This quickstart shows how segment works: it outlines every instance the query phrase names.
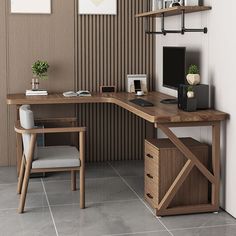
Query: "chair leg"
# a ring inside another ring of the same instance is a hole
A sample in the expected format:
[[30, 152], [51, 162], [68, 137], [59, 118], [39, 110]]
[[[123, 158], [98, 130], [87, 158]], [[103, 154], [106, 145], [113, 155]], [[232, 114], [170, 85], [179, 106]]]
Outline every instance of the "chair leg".
[[22, 185], [24, 176], [25, 169], [25, 165], [24, 154], [21, 161], [20, 173], [19, 174], [18, 180], [17, 193], [20, 194], [21, 194], [22, 189]]
[[76, 191], [76, 172], [77, 171], [73, 170], [71, 172], [71, 191]]
[[31, 168], [31, 163], [29, 162], [27, 162], [26, 167], [25, 174], [23, 182], [22, 192], [21, 194], [19, 206], [18, 211], [18, 213], [23, 213], [25, 205], [26, 195], [27, 193], [29, 180]]
[[84, 168], [83, 166], [80, 170], [80, 208], [83, 209], [85, 208], [85, 177]]

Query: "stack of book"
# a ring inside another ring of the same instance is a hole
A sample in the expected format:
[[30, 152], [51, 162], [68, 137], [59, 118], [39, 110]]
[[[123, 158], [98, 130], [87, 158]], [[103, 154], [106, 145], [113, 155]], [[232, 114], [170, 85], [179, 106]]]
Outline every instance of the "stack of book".
[[48, 95], [48, 92], [45, 90], [26, 90], [26, 96], [44, 96]]

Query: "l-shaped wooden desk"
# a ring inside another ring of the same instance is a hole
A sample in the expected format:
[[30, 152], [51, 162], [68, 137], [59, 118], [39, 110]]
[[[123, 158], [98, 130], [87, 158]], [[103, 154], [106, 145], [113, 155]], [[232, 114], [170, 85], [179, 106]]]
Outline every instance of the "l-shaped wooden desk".
[[[90, 97], [65, 97], [61, 94], [50, 94], [47, 96], [26, 96], [22, 94], [9, 94], [7, 97], [7, 104], [19, 106], [25, 104], [35, 105], [50, 104], [70, 104], [93, 103], [110, 103], [115, 104], [154, 124], [154, 127], [163, 131], [166, 135], [184, 155], [187, 159], [186, 163], [161, 201], [156, 211], [158, 215], [170, 214], [168, 206], [180, 187], [191, 171], [196, 166], [199, 170], [211, 184], [211, 203], [202, 205], [180, 207], [175, 210], [185, 213], [204, 212], [219, 211], [219, 196], [220, 174], [220, 123], [228, 118], [228, 114], [223, 112], [210, 109], [193, 112], [185, 112], [178, 109], [177, 105], [166, 105], [159, 102], [163, 99], [170, 98], [170, 96], [157, 92], [151, 92], [142, 98], [153, 103], [154, 107], [141, 107], [128, 101], [136, 97], [134, 94], [124, 93], [113, 93], [105, 94], [95, 93]], [[207, 169], [184, 143], [171, 131], [170, 127], [192, 127], [195, 126], [212, 126], [212, 170]]]

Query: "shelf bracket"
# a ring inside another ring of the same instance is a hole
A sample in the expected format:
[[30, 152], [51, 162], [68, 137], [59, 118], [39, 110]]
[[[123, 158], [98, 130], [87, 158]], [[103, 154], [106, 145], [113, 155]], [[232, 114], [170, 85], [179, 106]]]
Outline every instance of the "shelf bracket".
[[165, 36], [167, 34], [175, 33], [179, 33], [183, 35], [186, 33], [191, 32], [201, 32], [205, 34], [209, 31], [208, 30], [206, 27], [199, 29], [189, 28], [185, 28], [185, 10], [182, 10], [181, 17], [181, 30], [166, 30], [165, 27], [165, 15], [166, 14], [162, 13], [161, 20], [161, 31], [150, 31], [149, 28], [150, 27], [149, 20], [150, 20], [148, 16], [148, 22], [145, 26], [145, 33], [148, 34], [161, 34]]

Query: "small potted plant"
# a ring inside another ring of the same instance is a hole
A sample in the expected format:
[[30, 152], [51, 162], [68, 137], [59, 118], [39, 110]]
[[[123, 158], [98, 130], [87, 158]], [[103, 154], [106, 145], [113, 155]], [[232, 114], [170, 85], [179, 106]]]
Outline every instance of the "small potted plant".
[[199, 70], [197, 66], [195, 65], [190, 65], [189, 70], [188, 68], [187, 80], [190, 85], [196, 85], [200, 83], [200, 79]]
[[39, 79], [44, 80], [48, 79], [48, 75], [47, 74], [49, 66], [48, 62], [46, 61], [41, 61], [39, 60], [35, 62], [32, 66], [32, 72], [34, 76], [32, 80], [32, 90], [38, 90], [39, 84]]
[[194, 98], [195, 96], [193, 89], [193, 86], [188, 86], [187, 91], [187, 97], [190, 98]]

